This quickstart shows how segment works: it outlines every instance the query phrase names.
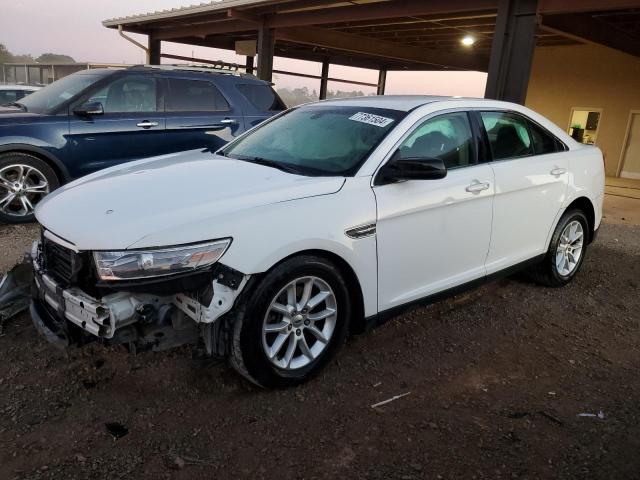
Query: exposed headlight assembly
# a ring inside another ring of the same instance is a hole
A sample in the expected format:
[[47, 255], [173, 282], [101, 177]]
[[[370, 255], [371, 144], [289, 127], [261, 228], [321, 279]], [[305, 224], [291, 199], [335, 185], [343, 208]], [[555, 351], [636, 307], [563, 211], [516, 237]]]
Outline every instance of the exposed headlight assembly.
[[98, 274], [101, 280], [131, 280], [185, 273], [210, 266], [219, 260], [225, 252], [231, 242], [230, 238], [200, 244], [144, 250], [116, 251], [97, 251], [93, 253]]

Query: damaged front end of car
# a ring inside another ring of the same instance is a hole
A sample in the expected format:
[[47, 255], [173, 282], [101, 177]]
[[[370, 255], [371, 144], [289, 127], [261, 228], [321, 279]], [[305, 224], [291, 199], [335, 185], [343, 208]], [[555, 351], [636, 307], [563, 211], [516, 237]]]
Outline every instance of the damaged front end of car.
[[31, 255], [34, 271], [31, 316], [37, 328], [49, 342], [61, 348], [98, 341], [108, 345], [124, 345], [134, 352], [145, 350], [160, 351], [187, 344], [200, 345], [209, 356], [224, 356], [226, 352], [226, 326], [222, 317], [232, 309], [236, 299], [248, 281], [249, 276], [217, 262], [232, 241], [225, 239], [200, 244], [158, 249], [106, 252], [79, 251], [74, 245], [45, 230], [40, 241], [34, 242]]

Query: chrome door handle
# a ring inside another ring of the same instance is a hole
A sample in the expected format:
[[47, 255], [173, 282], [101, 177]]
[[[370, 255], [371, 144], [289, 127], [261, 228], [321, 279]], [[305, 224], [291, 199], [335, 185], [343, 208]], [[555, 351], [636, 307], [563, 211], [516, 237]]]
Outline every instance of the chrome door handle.
[[238, 123], [237, 120], [233, 119], [228, 119], [228, 118], [220, 121], [219, 123], [223, 125], [234, 125]]
[[559, 176], [565, 173], [566, 173], [567, 170], [564, 168], [559, 167], [555, 167], [555, 168], [551, 170], [550, 174], [554, 176]]
[[146, 121], [142, 121], [144, 122], [137, 123], [137, 127], [148, 129], [149, 128], [158, 126], [159, 124], [158, 122]]
[[470, 184], [470, 185], [466, 187], [466, 191], [472, 193], [477, 193], [481, 191], [486, 190], [490, 188], [490, 184], [487, 182], [483, 182], [475, 181]]

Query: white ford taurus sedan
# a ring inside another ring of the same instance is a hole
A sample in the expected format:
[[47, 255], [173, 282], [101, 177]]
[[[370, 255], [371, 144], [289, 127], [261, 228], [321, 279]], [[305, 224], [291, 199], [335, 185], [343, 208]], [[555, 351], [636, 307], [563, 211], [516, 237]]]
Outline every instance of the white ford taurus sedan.
[[384, 96], [326, 101], [293, 108], [242, 135], [217, 152], [193, 151], [147, 159], [104, 170], [66, 185], [42, 201], [35, 212], [44, 232], [32, 251], [35, 274], [34, 299], [30, 310], [35, 324], [50, 341], [62, 345], [99, 340], [107, 344], [123, 344], [134, 350], [159, 350], [189, 343], [198, 345], [207, 354], [227, 357], [239, 372], [262, 387], [282, 387], [302, 382], [325, 365], [337, 352], [349, 332], [361, 331], [418, 302], [427, 302], [526, 267], [536, 281], [555, 288], [564, 285], [577, 274], [600, 224], [604, 189], [603, 157], [597, 148], [578, 144], [551, 122], [525, 107], [503, 102], [457, 98]]

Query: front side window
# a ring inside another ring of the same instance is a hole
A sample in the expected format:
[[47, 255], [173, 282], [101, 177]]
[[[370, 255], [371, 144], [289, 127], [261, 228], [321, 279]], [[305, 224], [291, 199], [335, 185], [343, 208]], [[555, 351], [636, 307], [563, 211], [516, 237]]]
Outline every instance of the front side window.
[[92, 95], [89, 101], [102, 103], [105, 113], [157, 112], [157, 82], [154, 76], [142, 75], [126, 75], [117, 79], [96, 93]]
[[242, 160], [268, 163], [308, 175], [347, 176], [354, 175], [372, 151], [406, 114], [398, 110], [352, 106], [338, 106], [308, 105], [290, 111], [256, 128], [247, 135], [232, 143], [221, 151], [221, 155]]
[[520, 157], [533, 155], [534, 153], [526, 122], [522, 117], [510, 113], [498, 112], [482, 112], [481, 117], [488, 136], [490, 146], [494, 160]]
[[275, 92], [269, 85], [259, 84], [240, 84], [236, 87], [241, 93], [254, 107], [260, 111], [281, 111], [286, 109], [285, 105]]
[[200, 112], [227, 111], [230, 109], [229, 104], [217, 88], [211, 83], [207, 81], [179, 79], [168, 79], [168, 93], [165, 100], [165, 109], [169, 112]]
[[400, 158], [437, 158], [443, 160], [447, 169], [451, 169], [468, 166], [475, 163], [472, 145], [472, 135], [467, 114], [463, 111], [439, 116], [426, 121], [421, 125], [404, 141], [399, 150]]
[[47, 113], [55, 110], [65, 102], [71, 99], [91, 85], [105, 77], [106, 73], [77, 73], [62, 78], [35, 92], [20, 100], [19, 104], [29, 112], [40, 113]]

